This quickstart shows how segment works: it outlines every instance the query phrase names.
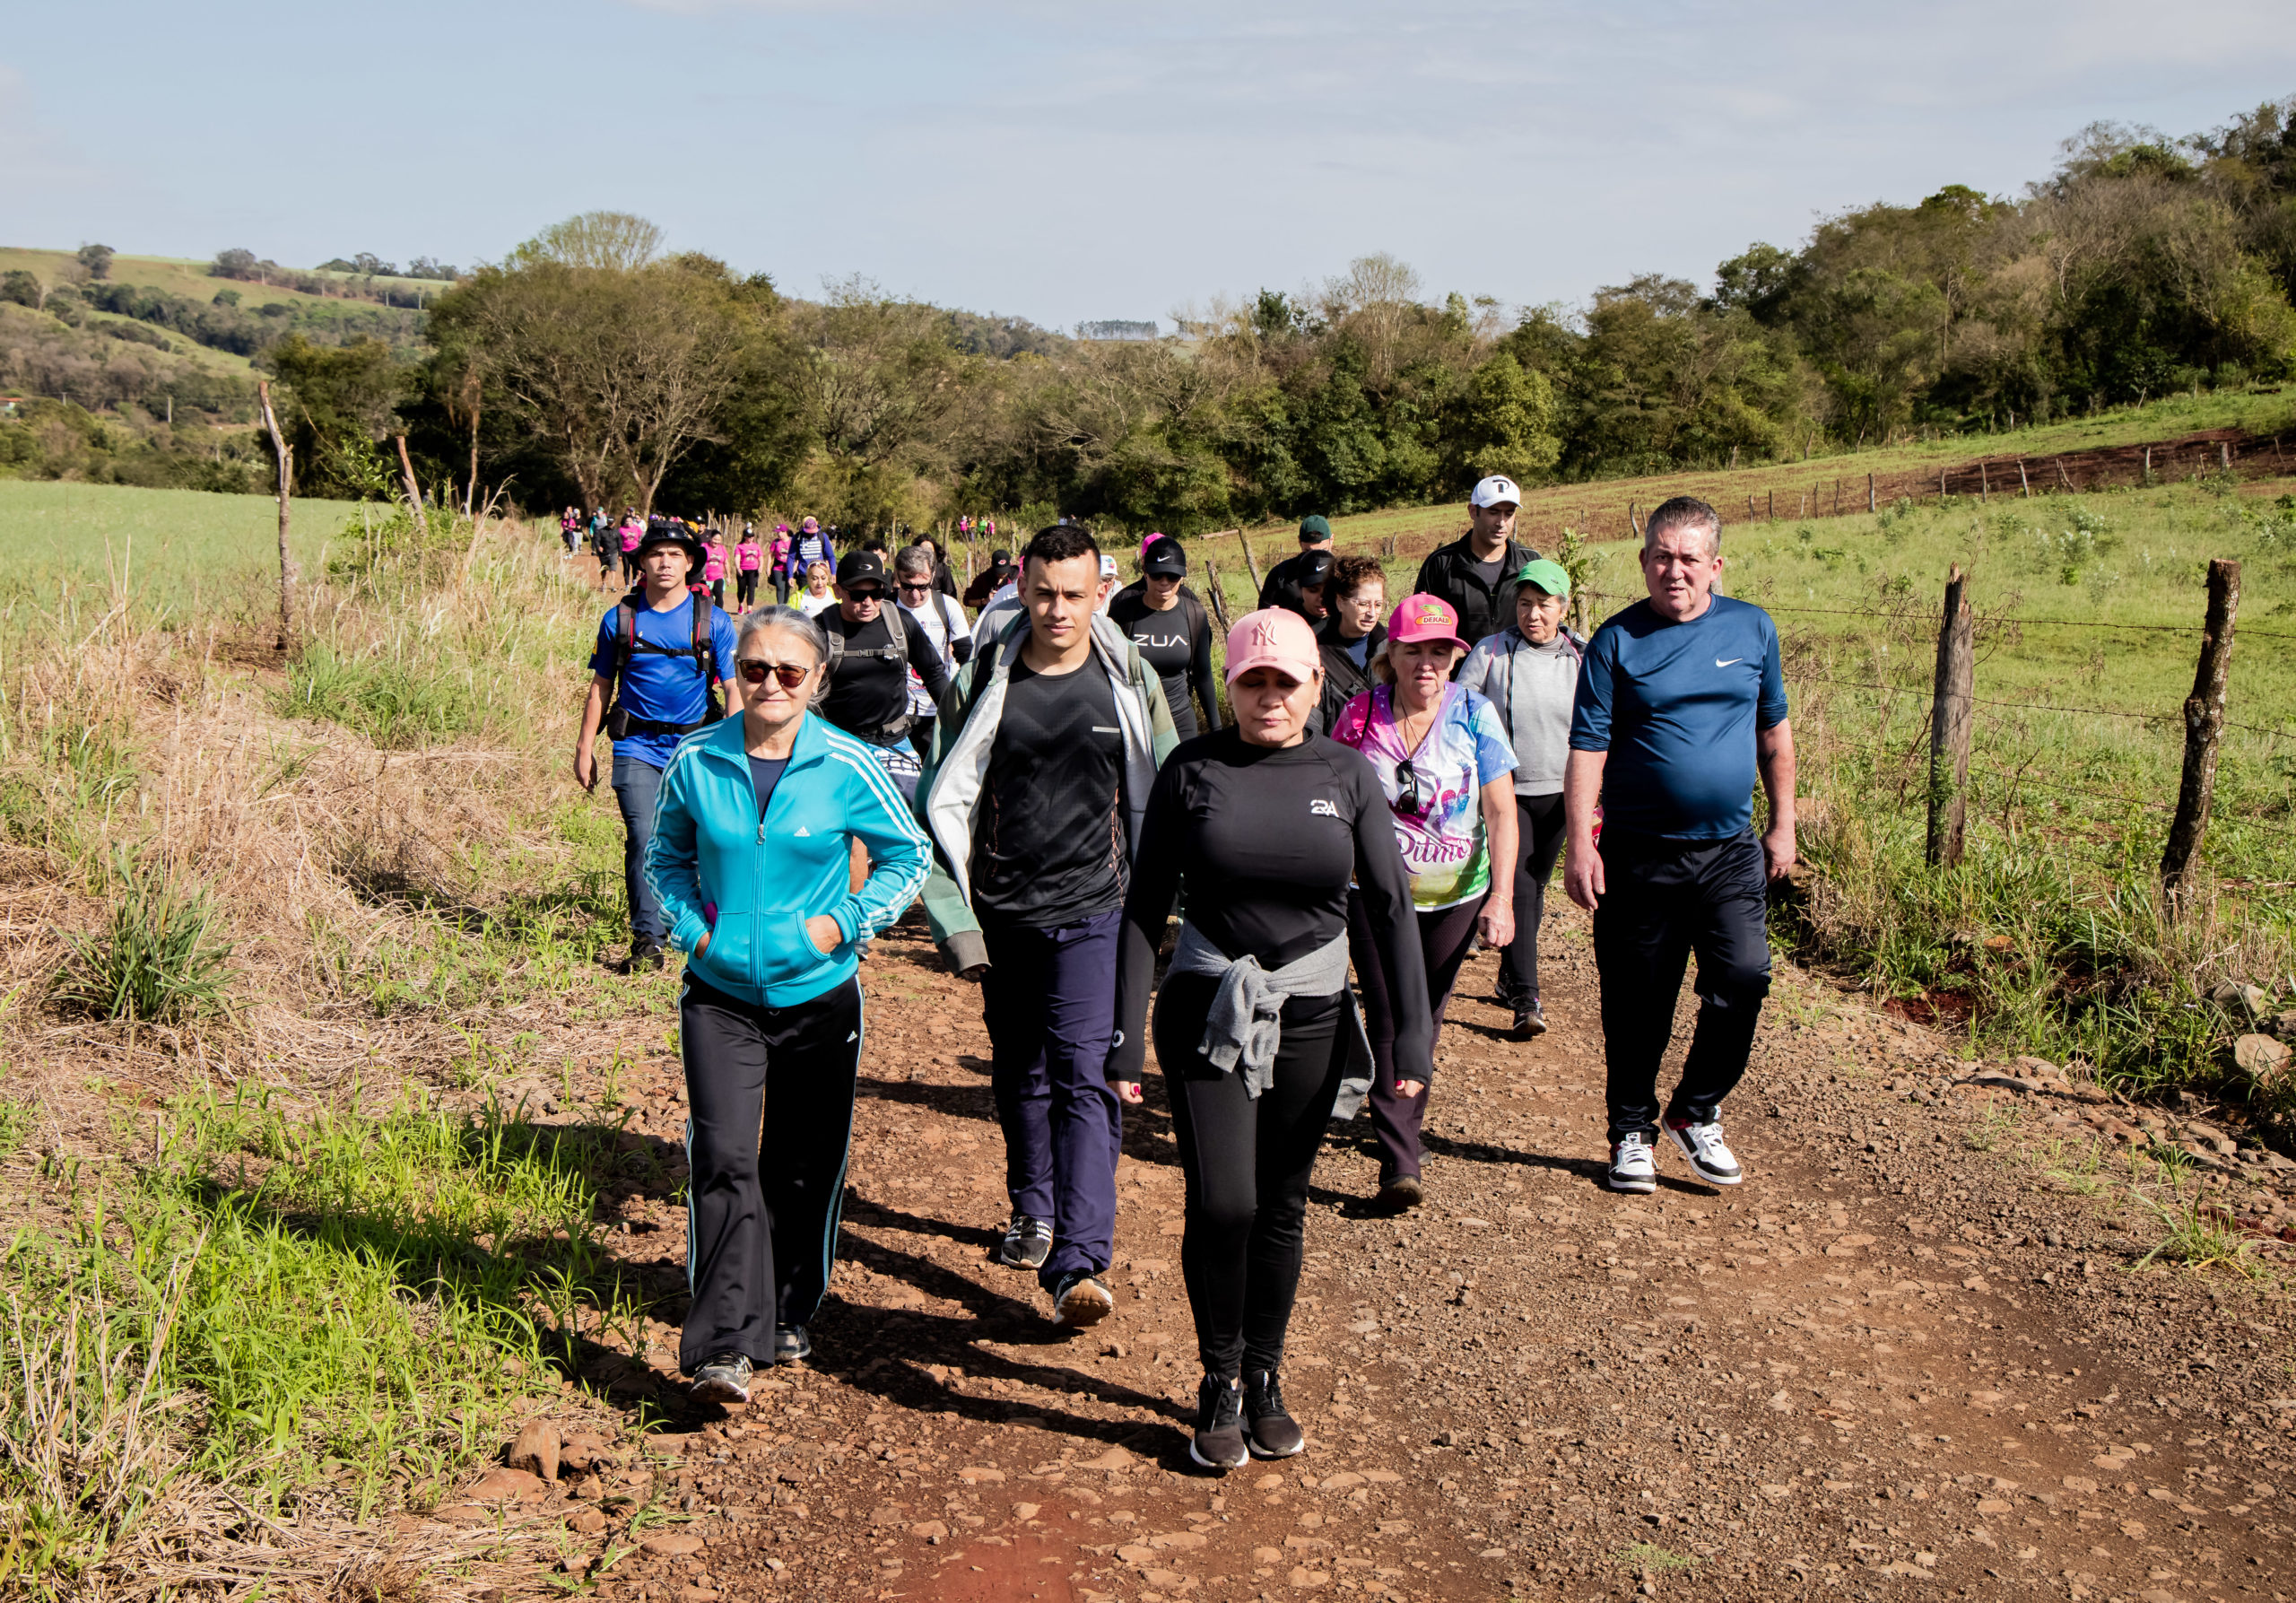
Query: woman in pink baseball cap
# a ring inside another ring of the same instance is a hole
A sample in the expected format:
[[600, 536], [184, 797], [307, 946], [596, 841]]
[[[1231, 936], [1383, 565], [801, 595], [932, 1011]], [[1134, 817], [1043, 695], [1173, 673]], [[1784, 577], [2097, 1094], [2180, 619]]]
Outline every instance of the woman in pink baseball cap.
[[1405, 1076], [1389, 1098], [1421, 1096], [1431, 1066], [1431, 1023], [1420, 993], [1406, 990], [1394, 1012], [1389, 1058], [1377, 1067], [1348, 986], [1350, 909], [1371, 939], [1374, 963], [1415, 976], [1424, 969], [1408, 879], [1385, 793], [1358, 755], [1308, 731], [1324, 679], [1317, 639], [1298, 614], [1280, 607], [1247, 614], [1228, 634], [1226, 674], [1236, 723], [1180, 745], [1161, 768], [1147, 803], [1120, 935], [1116, 1040], [1106, 1073], [1124, 1102], [1139, 1102], [1154, 963], [1176, 897], [1184, 898], [1185, 919], [1154, 1010], [1153, 1034], [1187, 1187], [1182, 1260], [1204, 1368], [1191, 1458], [1219, 1470], [1301, 1451], [1305, 1440], [1284, 1404], [1278, 1375], [1301, 1260], [1307, 1195], [1314, 1160], [1344, 1081], [1383, 1072]]
[[1378, 931], [1367, 908], [1355, 926], [1356, 963], [1374, 1055], [1380, 1066], [1368, 1100], [1382, 1163], [1379, 1203], [1394, 1210], [1417, 1206], [1424, 1198], [1421, 1144], [1427, 1092], [1406, 1097], [1394, 1090], [1393, 1045], [1405, 1009], [1423, 998], [1437, 1035], [1460, 969], [1477, 934], [1488, 946], [1504, 947], [1513, 936], [1512, 873], [1493, 876], [1491, 864], [1515, 862], [1518, 828], [1511, 777], [1518, 760], [1494, 709], [1483, 696], [1450, 682], [1450, 673], [1467, 650], [1454, 607], [1439, 597], [1415, 592], [1389, 615], [1387, 641], [1370, 665], [1377, 684], [1350, 701], [1333, 725], [1332, 737], [1369, 758], [1390, 808], [1404, 861], [1410, 871], [1424, 967], [1415, 971], [1371, 963]]

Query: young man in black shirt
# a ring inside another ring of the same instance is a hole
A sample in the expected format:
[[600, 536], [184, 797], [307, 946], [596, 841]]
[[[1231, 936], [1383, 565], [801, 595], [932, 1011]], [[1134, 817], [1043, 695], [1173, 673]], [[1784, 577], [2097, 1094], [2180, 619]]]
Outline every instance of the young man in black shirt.
[[1470, 647], [1514, 622], [1516, 576], [1526, 564], [1540, 558], [1537, 550], [1518, 544], [1513, 536], [1521, 492], [1514, 482], [1504, 475], [1491, 475], [1477, 483], [1470, 497], [1470, 530], [1463, 538], [1436, 549], [1424, 560], [1413, 589], [1434, 596], [1450, 604], [1457, 616], [1459, 635]]
[[886, 604], [887, 582], [883, 560], [866, 548], [848, 552], [838, 564], [839, 605], [818, 617], [831, 642], [830, 669], [815, 709], [828, 722], [870, 744], [905, 798], [914, 802], [920, 764], [910, 736], [916, 720], [909, 710], [908, 674], [913, 666], [935, 701], [948, 684], [939, 653], [930, 637], [904, 609]]
[[1117, 626], [1094, 612], [1100, 590], [1100, 550], [1083, 529], [1065, 526], [1040, 531], [1023, 553], [1020, 586], [1026, 616], [959, 671], [952, 693], [943, 699], [918, 790], [920, 816], [937, 849], [924, 900], [935, 938], [958, 972], [981, 980], [1013, 1214], [998, 1255], [1010, 1267], [1036, 1269], [1062, 1325], [1094, 1324], [1115, 1305], [1102, 1276], [1112, 1252], [1121, 1113], [1101, 1072], [1113, 1038], [1119, 916], [1141, 816], [1159, 763], [1177, 742], [1158, 677]]
[[1299, 553], [1271, 568], [1262, 587], [1257, 604], [1259, 609], [1280, 606], [1300, 613], [1313, 623], [1317, 619], [1301, 607], [1301, 589], [1309, 583], [1320, 584], [1328, 573], [1331, 562], [1335, 560], [1329, 521], [1319, 514], [1304, 518], [1299, 528]]

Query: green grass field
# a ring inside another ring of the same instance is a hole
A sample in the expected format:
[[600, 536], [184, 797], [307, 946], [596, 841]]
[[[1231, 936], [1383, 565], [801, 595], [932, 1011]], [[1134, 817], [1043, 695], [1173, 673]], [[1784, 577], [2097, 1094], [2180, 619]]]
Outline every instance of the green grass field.
[[[64, 579], [81, 584], [107, 582], [109, 573], [126, 568], [133, 589], [148, 604], [173, 592], [276, 571], [276, 502], [270, 497], [0, 478], [0, 523], [13, 551], [6, 583], [45, 590]], [[291, 502], [291, 540], [299, 563], [316, 566], [360, 510], [354, 503], [314, 500]]]

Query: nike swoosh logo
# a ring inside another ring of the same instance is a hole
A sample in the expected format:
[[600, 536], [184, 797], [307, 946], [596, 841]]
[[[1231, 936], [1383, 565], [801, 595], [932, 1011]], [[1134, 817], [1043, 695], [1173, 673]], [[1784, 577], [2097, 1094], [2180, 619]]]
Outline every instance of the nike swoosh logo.
[[1716, 659], [1715, 666], [1718, 668], [1726, 667], [1744, 660], [1744, 658], [1732, 658], [1730, 659]]

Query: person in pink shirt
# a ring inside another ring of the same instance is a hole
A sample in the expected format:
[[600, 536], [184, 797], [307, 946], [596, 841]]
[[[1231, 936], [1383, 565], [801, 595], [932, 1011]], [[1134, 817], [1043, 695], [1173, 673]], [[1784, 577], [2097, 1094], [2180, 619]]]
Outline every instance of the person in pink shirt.
[[728, 565], [728, 553], [720, 531], [709, 529], [703, 541], [705, 556], [703, 580], [709, 587], [714, 604], [723, 610], [725, 598], [725, 578]]
[[645, 524], [633, 509], [626, 509], [618, 527], [618, 532], [624, 578], [634, 584], [640, 577], [636, 556], [637, 547], [645, 531]]
[[778, 605], [787, 605], [791, 583], [791, 556], [793, 543], [791, 532], [787, 523], [778, 524], [769, 549], [770, 576], [774, 585]]
[[763, 550], [752, 523], [745, 522], [742, 537], [735, 548], [737, 567], [736, 611], [744, 613], [754, 605]]

